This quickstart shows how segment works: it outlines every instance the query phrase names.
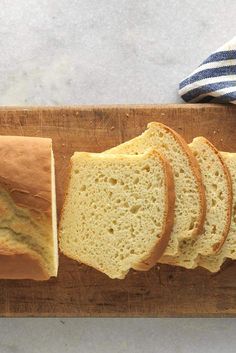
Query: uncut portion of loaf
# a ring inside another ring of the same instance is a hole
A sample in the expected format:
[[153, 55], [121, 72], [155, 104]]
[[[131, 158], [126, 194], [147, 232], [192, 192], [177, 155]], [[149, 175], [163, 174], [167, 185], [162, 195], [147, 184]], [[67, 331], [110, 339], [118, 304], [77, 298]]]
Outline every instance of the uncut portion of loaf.
[[169, 164], [154, 150], [138, 156], [84, 153], [75, 153], [71, 160], [71, 171], [68, 191], [63, 210], [60, 225], [60, 250], [69, 257], [93, 267], [113, 278], [124, 278], [129, 269], [146, 270], [153, 266], [162, 254], [168, 243], [173, 224], [174, 212], [174, 186], [172, 172]]
[[178, 254], [179, 244], [181, 240], [193, 239], [198, 234], [202, 232], [202, 228], [205, 217], [205, 198], [204, 189], [201, 178], [198, 164], [186, 142], [175, 132], [168, 127], [160, 123], [153, 122], [148, 125], [148, 129], [141, 135], [133, 139], [107, 151], [104, 153], [116, 153], [139, 154], [144, 152], [151, 147], [156, 148], [170, 163], [173, 171], [176, 195], [175, 214], [174, 226], [171, 235], [170, 241], [164, 255], [174, 256]]
[[55, 186], [54, 163], [51, 139], [31, 137], [5, 136], [0, 136], [0, 253], [0, 278], [45, 280], [57, 275], [58, 261]]
[[222, 246], [228, 233], [230, 225], [232, 201], [232, 195], [231, 182], [228, 170], [221, 156], [214, 146], [209, 141], [203, 137], [197, 137], [191, 142], [190, 147], [199, 163], [201, 169], [202, 177], [206, 192], [206, 201], [207, 205], [206, 218], [204, 226], [204, 232], [200, 235], [196, 241], [185, 241], [181, 242], [180, 247], [181, 251], [179, 255], [175, 257], [164, 257], [163, 263], [167, 263], [182, 266], [188, 268], [195, 268], [198, 264], [199, 255], [209, 256], [215, 254]]
[[222, 158], [223, 156], [224, 161], [227, 166], [230, 173], [232, 184], [232, 192], [233, 196], [232, 201], [232, 206], [231, 223], [229, 232], [224, 244], [221, 249], [217, 254], [210, 256], [200, 256], [198, 260], [198, 265], [207, 269], [212, 272], [216, 272], [219, 271], [221, 266], [226, 259], [230, 259], [235, 260], [236, 258], [236, 153], [221, 152]]

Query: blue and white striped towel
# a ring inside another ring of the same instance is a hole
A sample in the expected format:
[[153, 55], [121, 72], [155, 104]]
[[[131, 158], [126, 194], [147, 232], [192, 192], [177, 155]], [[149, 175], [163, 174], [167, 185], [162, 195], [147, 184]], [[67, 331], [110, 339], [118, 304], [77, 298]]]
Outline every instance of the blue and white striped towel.
[[235, 37], [208, 57], [196, 70], [179, 84], [179, 94], [186, 102], [193, 103], [231, 103], [236, 104], [236, 37]]

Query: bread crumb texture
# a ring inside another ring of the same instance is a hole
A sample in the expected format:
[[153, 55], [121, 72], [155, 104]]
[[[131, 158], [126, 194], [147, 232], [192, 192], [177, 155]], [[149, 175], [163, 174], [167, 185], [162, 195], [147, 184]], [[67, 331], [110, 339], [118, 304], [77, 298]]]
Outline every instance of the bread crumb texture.
[[143, 155], [136, 156], [80, 153], [75, 153], [71, 161], [71, 173], [68, 191], [60, 225], [60, 247], [63, 253], [72, 258], [95, 268], [105, 273], [112, 278], [124, 278], [130, 268], [135, 268], [137, 264], [148, 258], [157, 244], [162, 240], [167, 214], [166, 174], [163, 161], [157, 153], [149, 152]]

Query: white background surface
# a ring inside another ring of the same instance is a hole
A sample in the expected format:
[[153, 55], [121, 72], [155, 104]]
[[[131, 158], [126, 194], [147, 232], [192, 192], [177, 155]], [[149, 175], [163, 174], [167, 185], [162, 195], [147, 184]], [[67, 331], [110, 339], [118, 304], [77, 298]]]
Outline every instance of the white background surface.
[[[0, 105], [38, 105], [127, 103], [169, 103], [180, 102], [177, 93], [178, 83], [198, 65], [211, 52], [235, 35], [236, 23], [236, 0], [231, 0], [52, 0], [0, 0]], [[234, 319], [59, 319], [0, 319], [0, 353], [76, 352], [97, 353], [143, 352], [194, 353], [205, 352], [209, 353], [236, 352], [236, 323]]]

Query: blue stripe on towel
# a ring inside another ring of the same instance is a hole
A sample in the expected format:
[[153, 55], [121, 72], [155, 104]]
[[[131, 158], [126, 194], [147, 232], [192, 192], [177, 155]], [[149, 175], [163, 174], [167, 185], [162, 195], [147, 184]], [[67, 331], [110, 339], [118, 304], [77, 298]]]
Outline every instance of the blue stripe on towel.
[[181, 89], [186, 86], [195, 82], [201, 80], [208, 78], [222, 76], [228, 75], [232, 75], [236, 74], [236, 65], [231, 65], [233, 66], [226, 66], [217, 68], [207, 69], [201, 71], [195, 74], [194, 74], [181, 82], [179, 86], [180, 90]]
[[205, 94], [213, 91], [217, 91], [221, 89], [231, 87], [236, 86], [236, 81], [228, 81], [224, 82], [221, 82], [209, 84], [204, 85], [197, 88], [193, 89], [185, 94], [182, 95], [182, 98], [186, 101], [190, 101], [194, 99], [203, 94]]
[[226, 103], [236, 100], [236, 92], [233, 92], [229, 93], [222, 95], [218, 97], [214, 97], [214, 100], [213, 98], [212, 103], [216, 103], [218, 102], [222, 103]]
[[207, 58], [201, 65], [203, 65], [212, 62], [216, 62], [220, 61], [236, 59], [236, 50], [230, 50], [228, 51], [221, 51], [214, 53]]

